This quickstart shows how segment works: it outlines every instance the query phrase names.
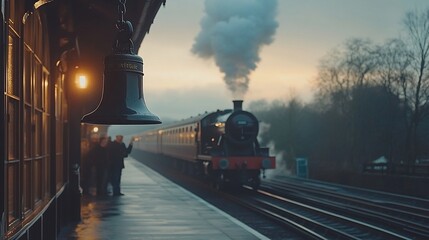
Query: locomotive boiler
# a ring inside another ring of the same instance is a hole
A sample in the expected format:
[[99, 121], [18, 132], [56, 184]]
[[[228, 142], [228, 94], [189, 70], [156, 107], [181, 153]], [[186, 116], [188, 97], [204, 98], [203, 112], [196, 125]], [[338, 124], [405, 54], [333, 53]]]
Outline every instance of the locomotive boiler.
[[173, 158], [177, 160], [185, 171], [190, 174], [200, 174], [209, 178], [217, 188], [221, 188], [226, 184], [240, 185], [245, 184], [252, 186], [255, 190], [260, 184], [260, 177], [264, 175], [266, 169], [275, 169], [275, 157], [269, 155], [269, 148], [260, 147], [257, 138], [259, 127], [259, 123], [256, 117], [251, 113], [242, 109], [242, 100], [234, 100], [234, 109], [219, 110], [204, 114], [151, 130], [139, 134], [140, 141], [135, 143], [135, 148], [148, 152], [165, 155]]

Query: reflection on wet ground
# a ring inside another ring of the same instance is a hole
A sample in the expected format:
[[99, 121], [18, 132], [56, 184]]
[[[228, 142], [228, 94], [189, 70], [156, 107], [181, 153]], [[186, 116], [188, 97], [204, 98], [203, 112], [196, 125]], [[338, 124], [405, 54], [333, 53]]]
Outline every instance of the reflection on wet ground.
[[81, 221], [75, 225], [63, 231], [58, 239], [76, 240], [87, 239], [94, 240], [159, 239], [257, 239], [264, 238], [240, 223], [182, 189], [133, 159], [128, 159], [123, 174], [122, 191], [126, 196], [108, 196], [104, 197], [86, 196], [82, 197], [81, 212]]
[[[109, 217], [118, 216], [120, 215], [120, 208], [121, 204], [120, 203], [121, 199], [118, 197], [104, 197], [102, 198], [89, 196], [85, 196], [82, 198], [81, 211], [81, 216], [82, 220], [76, 227], [74, 231], [74, 235], [75, 239], [109, 239], [109, 231], [104, 231], [107, 226], [103, 226], [103, 221], [105, 222], [109, 221]], [[72, 233], [70, 237], [74, 237]], [[107, 233], [107, 236], [104, 234]]]

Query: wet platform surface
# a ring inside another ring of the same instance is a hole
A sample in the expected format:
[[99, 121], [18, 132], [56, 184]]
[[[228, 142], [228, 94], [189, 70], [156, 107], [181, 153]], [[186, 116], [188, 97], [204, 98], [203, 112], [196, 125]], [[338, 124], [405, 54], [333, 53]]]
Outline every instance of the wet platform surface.
[[105, 197], [86, 196], [82, 197], [81, 222], [61, 231], [59, 239], [110, 239], [114, 240], [119, 239], [123, 240], [128, 239], [235, 239], [268, 239], [237, 220], [172, 182], [132, 158], [126, 158], [125, 167], [123, 171], [121, 189], [125, 195], [116, 197], [109, 196]]

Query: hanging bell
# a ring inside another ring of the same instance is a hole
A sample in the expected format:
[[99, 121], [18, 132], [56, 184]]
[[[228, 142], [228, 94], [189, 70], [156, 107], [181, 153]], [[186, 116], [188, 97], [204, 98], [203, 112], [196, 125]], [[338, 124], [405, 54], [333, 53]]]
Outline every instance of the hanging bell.
[[143, 92], [143, 63], [142, 58], [137, 55], [131, 54], [112, 54], [105, 57], [104, 85], [103, 88], [102, 98], [96, 110], [84, 116], [81, 121], [86, 123], [116, 125], [114, 124], [122, 125], [157, 124], [161, 123], [160, 119], [149, 111], [145, 104]]
[[133, 44], [131, 40], [132, 30], [132, 24], [128, 21], [120, 21], [117, 25], [119, 32], [114, 47], [114, 52], [105, 57], [104, 84], [103, 89], [102, 98], [97, 108], [92, 112], [84, 116], [80, 122], [98, 124], [119, 125], [160, 124], [160, 119], [149, 111], [145, 104], [143, 92], [143, 61], [141, 57], [133, 53]]

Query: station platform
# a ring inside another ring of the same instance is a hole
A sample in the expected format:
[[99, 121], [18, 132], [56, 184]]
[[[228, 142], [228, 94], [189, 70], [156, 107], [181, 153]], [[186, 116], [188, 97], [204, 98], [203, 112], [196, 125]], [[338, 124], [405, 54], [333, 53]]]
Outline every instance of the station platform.
[[125, 168], [122, 173], [121, 191], [126, 195], [122, 196], [108, 196], [104, 197], [82, 196], [81, 213], [81, 221], [75, 225], [61, 231], [57, 239], [64, 239], [68, 240], [77, 239], [127, 240], [132, 239], [173, 239], [177, 240], [184, 239], [188, 240], [197, 239], [268, 239], [241, 222], [167, 179], [143, 164], [128, 156], [125, 160]]

